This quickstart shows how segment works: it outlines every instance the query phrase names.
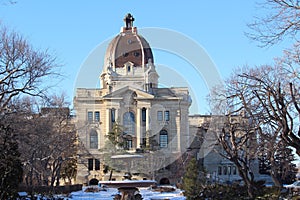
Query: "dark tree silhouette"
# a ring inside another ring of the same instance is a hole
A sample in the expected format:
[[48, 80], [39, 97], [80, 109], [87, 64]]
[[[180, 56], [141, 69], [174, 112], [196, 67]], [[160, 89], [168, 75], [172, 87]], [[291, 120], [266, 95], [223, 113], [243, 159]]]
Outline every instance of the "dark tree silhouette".
[[[18, 144], [16, 135], [10, 127], [1, 123], [0, 126], [0, 199], [15, 199], [17, 196], [18, 186], [22, 179], [22, 164], [20, 158], [20, 153], [18, 149]], [[2, 121], [3, 123], [3, 118]]]

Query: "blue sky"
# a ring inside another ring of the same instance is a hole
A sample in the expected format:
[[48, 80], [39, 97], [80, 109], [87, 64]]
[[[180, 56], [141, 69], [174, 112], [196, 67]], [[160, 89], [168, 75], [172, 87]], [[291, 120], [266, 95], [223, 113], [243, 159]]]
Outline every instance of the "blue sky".
[[[246, 65], [252, 66], [271, 63], [274, 57], [280, 56], [284, 47], [288, 47], [284, 43], [265, 49], [259, 48], [255, 42], [251, 41], [245, 36], [244, 32], [249, 31], [246, 24], [252, 22], [255, 16], [260, 16], [266, 14], [256, 3], [257, 1], [224, 0], [208, 1], [195, 0], [187, 1], [175, 1], [165, 0], [139, 1], [135, 0], [125, 1], [98, 1], [94, 0], [86, 1], [80, 0], [76, 1], [67, 0], [63, 1], [53, 0], [36, 1], [32, 0], [16, 0], [17, 3], [10, 5], [7, 0], [0, 0], [0, 19], [2, 23], [24, 35], [35, 48], [47, 49], [55, 55], [62, 66], [62, 72], [66, 78], [58, 85], [57, 92], [65, 91], [72, 102], [75, 81], [81, 67], [85, 60], [98, 45], [118, 34], [123, 24], [124, 15], [129, 12], [133, 14], [135, 19], [134, 26], [141, 28], [154, 27], [170, 29], [185, 35], [200, 45], [208, 54], [218, 70], [222, 78], [226, 79], [235, 67]], [[154, 50], [155, 64], [173, 68], [180, 74], [182, 70], [188, 69], [186, 62], [158, 50]], [[199, 86], [199, 90], [194, 92], [200, 106], [199, 110], [191, 110], [192, 114], [200, 113], [205, 114], [209, 113], [205, 100], [208, 91], [204, 84]], [[159, 70], [161, 79], [166, 79], [165, 86], [171, 86], [168, 81], [168, 75]], [[189, 77], [188, 73], [184, 77], [190, 84], [194, 84], [194, 79]], [[103, 62], [101, 60], [100, 69]], [[177, 86], [175, 82], [172, 86]]]

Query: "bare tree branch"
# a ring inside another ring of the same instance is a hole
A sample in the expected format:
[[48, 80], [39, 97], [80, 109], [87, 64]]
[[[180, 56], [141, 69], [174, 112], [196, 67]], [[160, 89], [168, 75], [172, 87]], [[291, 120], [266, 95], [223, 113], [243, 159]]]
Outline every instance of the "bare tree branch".
[[296, 40], [298, 39], [298, 32], [300, 28], [300, 8], [298, 0], [265, 0], [267, 1], [263, 4], [258, 5], [264, 9], [265, 13], [269, 13], [263, 17], [256, 17], [253, 23], [249, 23], [248, 26], [252, 32], [245, 33], [249, 38], [260, 43], [260, 46], [264, 47], [271, 46], [283, 40], [284, 38], [289, 37]]
[[10, 32], [6, 27], [1, 27], [0, 32], [0, 111], [2, 112], [8, 109], [8, 105], [15, 96], [22, 94], [26, 94], [34, 96], [45, 96], [45, 92], [48, 88], [46, 81], [52, 77], [59, 75], [53, 70], [59, 66], [56, 63], [56, 58], [51, 56], [47, 51], [38, 51], [33, 49], [23, 37], [15, 32]]

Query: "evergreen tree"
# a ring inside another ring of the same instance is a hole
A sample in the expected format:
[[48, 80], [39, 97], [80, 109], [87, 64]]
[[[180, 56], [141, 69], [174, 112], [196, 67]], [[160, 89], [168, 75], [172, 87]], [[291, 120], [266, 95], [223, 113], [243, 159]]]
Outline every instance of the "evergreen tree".
[[20, 160], [20, 154], [18, 150], [18, 143], [16, 139], [16, 135], [14, 134], [12, 129], [7, 126], [0, 124], [0, 199], [15, 199], [17, 195], [18, 190], [18, 186], [22, 179], [22, 164]]
[[117, 122], [115, 122], [112, 128], [105, 137], [107, 138], [107, 139], [104, 146], [104, 148], [100, 150], [103, 151], [103, 160], [105, 164], [105, 168], [103, 171], [104, 174], [106, 174], [110, 171], [109, 181], [110, 179], [111, 181], [114, 169], [121, 169], [120, 165], [122, 164], [122, 161], [115, 160], [111, 159], [112, 156], [121, 153], [125, 153], [126, 139], [125, 141], [123, 127]]
[[[123, 127], [117, 123], [114, 123], [112, 129], [106, 136], [108, 140], [109, 144], [106, 144], [106, 147], [110, 148], [109, 149], [113, 148], [120, 149], [118, 148], [123, 149], [126, 145], [126, 141], [124, 137], [124, 134]], [[109, 145], [112, 144], [113, 144], [113, 146]]]
[[185, 192], [184, 193], [187, 198], [187, 200], [195, 200], [200, 198], [199, 195], [202, 186], [202, 182], [200, 177], [201, 175], [200, 173], [199, 175], [199, 170], [197, 164], [197, 162], [195, 158], [192, 158], [189, 162], [187, 166], [186, 173], [184, 174], [183, 181], [183, 188]]

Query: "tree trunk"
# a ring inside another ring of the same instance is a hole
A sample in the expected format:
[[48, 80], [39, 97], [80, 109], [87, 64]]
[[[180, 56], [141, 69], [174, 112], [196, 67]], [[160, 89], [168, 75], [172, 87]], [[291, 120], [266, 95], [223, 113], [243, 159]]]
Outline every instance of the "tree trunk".
[[270, 158], [271, 172], [270, 174], [273, 181], [275, 185], [276, 186], [278, 187], [282, 187], [281, 180], [280, 182], [277, 166], [276, 168], [276, 164], [275, 162], [273, 152]]
[[247, 174], [248, 173], [243, 170], [240, 171], [239, 169], [240, 173], [240, 174], [244, 181], [247, 187], [247, 192], [250, 198], [253, 199], [254, 197], [254, 188], [252, 182], [249, 178]]
[[245, 170], [245, 167], [244, 167], [237, 161], [232, 160], [235, 164], [237, 167], [239, 174], [242, 178], [244, 181], [247, 188], [247, 192], [250, 198], [253, 199], [254, 197], [254, 189], [253, 182], [248, 176], [248, 171], [250, 170]]
[[59, 163], [59, 164], [56, 175], [56, 186], [59, 186], [60, 184], [60, 175], [61, 167], [61, 163]]
[[112, 168], [110, 172], [109, 181], [113, 180], [112, 179], [113, 170]]

